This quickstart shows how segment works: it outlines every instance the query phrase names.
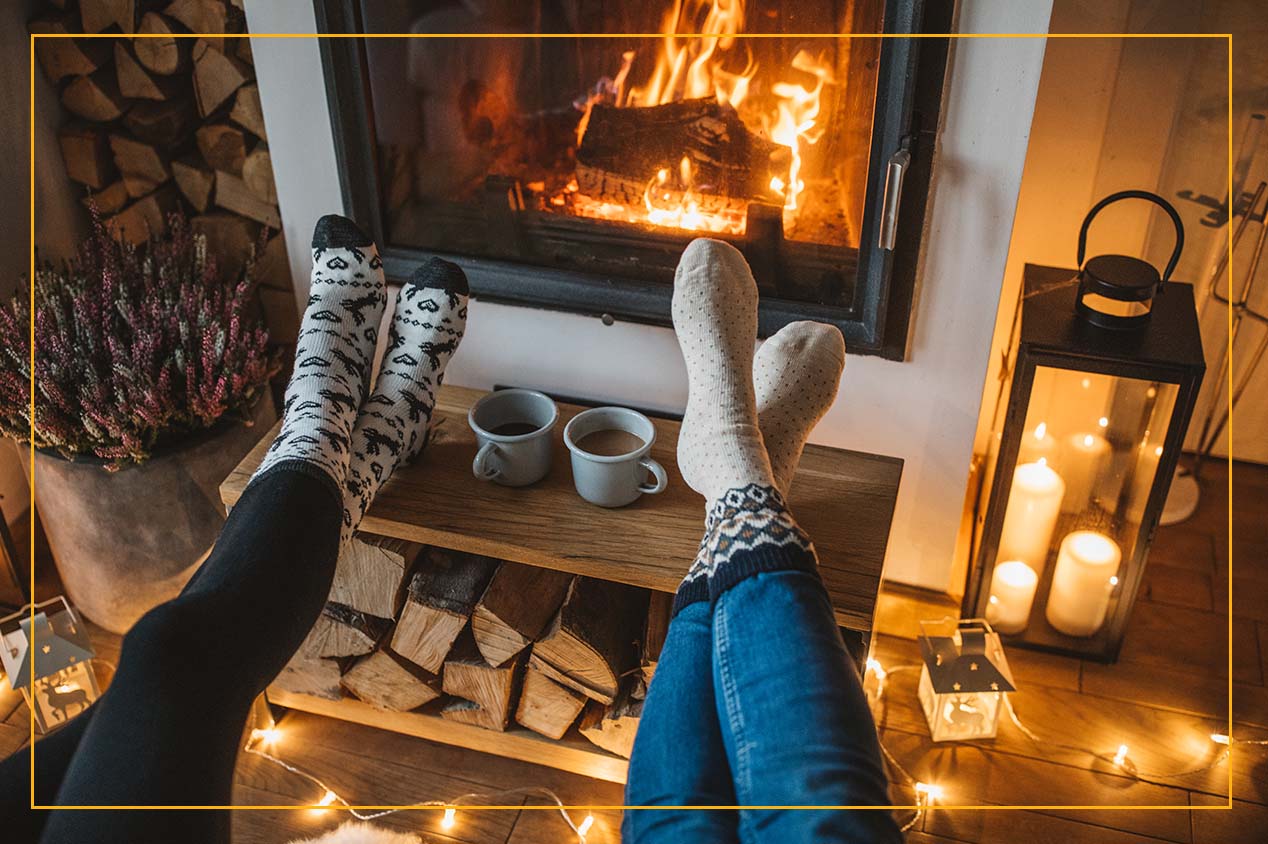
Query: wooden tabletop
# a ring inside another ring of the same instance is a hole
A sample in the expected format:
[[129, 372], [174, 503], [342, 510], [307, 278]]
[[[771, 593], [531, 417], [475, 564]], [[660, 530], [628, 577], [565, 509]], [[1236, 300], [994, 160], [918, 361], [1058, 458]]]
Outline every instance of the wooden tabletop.
[[[484, 392], [447, 386], [441, 390], [435, 415], [436, 437], [416, 462], [398, 471], [379, 493], [361, 527], [363, 531], [671, 592], [677, 588], [697, 549], [703, 526], [704, 501], [684, 483], [675, 462], [679, 422], [654, 418], [658, 436], [651, 455], [669, 472], [669, 489], [658, 495], [645, 495], [627, 507], [607, 510], [583, 501], [573, 487], [568, 451], [561, 440], [565, 423], [584, 408], [562, 403], [554, 437], [553, 466], [547, 478], [529, 487], [516, 489], [476, 480], [470, 470], [477, 444], [466, 420], [467, 410]], [[822, 571], [840, 625], [855, 630], [870, 630], [902, 467], [900, 459], [812, 445], [806, 448], [791, 491], [790, 508], [818, 549]], [[273, 428], [222, 484], [220, 493], [227, 506], [235, 504], [276, 433]]]

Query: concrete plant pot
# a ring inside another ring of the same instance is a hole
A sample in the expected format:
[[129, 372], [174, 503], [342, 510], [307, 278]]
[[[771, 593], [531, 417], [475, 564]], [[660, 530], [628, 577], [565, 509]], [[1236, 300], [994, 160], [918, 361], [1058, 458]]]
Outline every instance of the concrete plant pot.
[[217, 487], [277, 419], [271, 396], [266, 391], [253, 410], [253, 425], [230, 419], [159, 452], [143, 463], [108, 473], [97, 458], [69, 460], [57, 454], [36, 451], [32, 468], [29, 448], [19, 448], [29, 473], [33, 470], [35, 501], [68, 599], [93, 622], [114, 633], [123, 634], [149, 609], [175, 596], [205, 558], [218, 535], [226, 515]]

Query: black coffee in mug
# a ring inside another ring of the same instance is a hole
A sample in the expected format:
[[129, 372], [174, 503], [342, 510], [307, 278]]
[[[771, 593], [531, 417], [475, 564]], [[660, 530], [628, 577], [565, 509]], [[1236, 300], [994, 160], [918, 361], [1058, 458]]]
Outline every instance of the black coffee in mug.
[[643, 439], [628, 431], [617, 429], [604, 429], [591, 432], [581, 437], [576, 444], [578, 448], [588, 453], [599, 456], [619, 456], [631, 453], [642, 447], [646, 443]]
[[532, 433], [538, 430], [539, 426], [532, 423], [522, 422], [506, 422], [492, 429], [491, 433], [498, 436], [517, 436]]

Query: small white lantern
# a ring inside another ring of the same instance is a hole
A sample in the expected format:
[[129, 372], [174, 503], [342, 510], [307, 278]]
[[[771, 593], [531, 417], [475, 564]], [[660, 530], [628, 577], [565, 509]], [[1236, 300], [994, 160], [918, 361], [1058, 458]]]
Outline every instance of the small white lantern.
[[[998, 635], [984, 619], [968, 619], [961, 621], [921, 622], [922, 635], [919, 640], [923, 662], [918, 694], [934, 741], [957, 741], [992, 738], [996, 735], [999, 715], [1004, 704], [1003, 695], [1016, 689]], [[935, 628], [944, 628], [939, 631], [950, 635], [930, 635]]]
[[41, 733], [46, 733], [88, 708], [100, 695], [92, 665], [93, 652], [87, 631], [78, 620], [64, 598], [59, 597], [36, 606], [34, 617], [29, 606], [0, 620], [0, 660], [11, 687], [21, 691]]

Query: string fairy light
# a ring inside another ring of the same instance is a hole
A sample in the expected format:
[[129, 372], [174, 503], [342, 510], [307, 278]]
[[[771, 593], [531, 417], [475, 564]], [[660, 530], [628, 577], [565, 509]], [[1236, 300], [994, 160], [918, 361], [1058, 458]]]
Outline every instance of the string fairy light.
[[[352, 804], [317, 776], [284, 760], [271, 751], [280, 741], [283, 732], [271, 718], [265, 727], [256, 727], [254, 720], [258, 713], [253, 709], [253, 724], [243, 751], [273, 764], [321, 789], [322, 796], [310, 810], [322, 815], [337, 803], [357, 820], [366, 821], [377, 819], [406, 810], [394, 809], [365, 812], [352, 808]], [[580, 823], [575, 822], [556, 793], [546, 787], [526, 787], [489, 792], [475, 792], [464, 794], [447, 801], [427, 800], [415, 802], [409, 808], [433, 807], [444, 810], [440, 822], [441, 829], [448, 831], [457, 826], [457, 806], [468, 803], [489, 804], [503, 801], [539, 798], [555, 805], [564, 821], [576, 836], [578, 844], [587, 844], [586, 835], [595, 823], [594, 816], [588, 813]]]

